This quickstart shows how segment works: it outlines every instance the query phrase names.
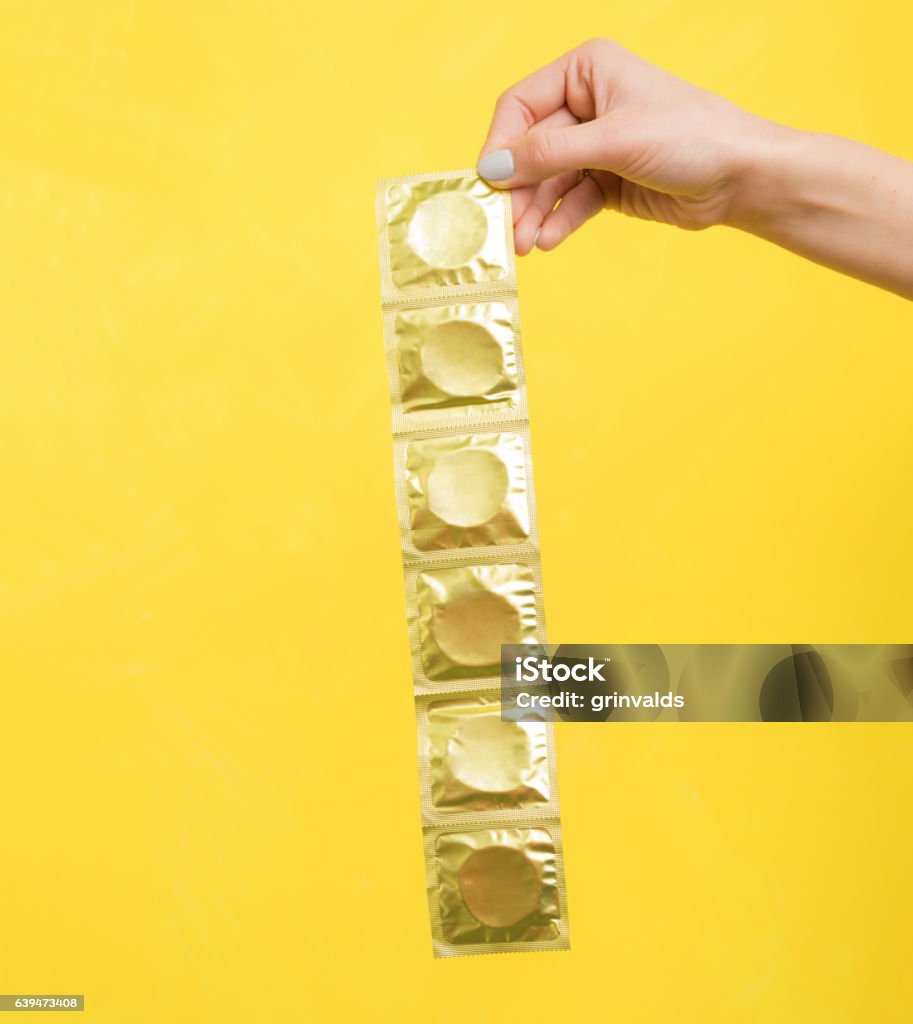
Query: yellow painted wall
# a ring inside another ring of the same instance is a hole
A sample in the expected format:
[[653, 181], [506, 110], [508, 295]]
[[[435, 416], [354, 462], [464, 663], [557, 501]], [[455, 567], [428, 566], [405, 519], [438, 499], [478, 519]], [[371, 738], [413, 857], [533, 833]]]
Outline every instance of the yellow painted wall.
[[[433, 962], [423, 888], [413, 718], [380, 318], [373, 199], [375, 178], [472, 164], [499, 90], [587, 36], [611, 35], [645, 56], [774, 119], [855, 136], [913, 158], [909, 3], [772, 0], [764, 5], [675, 0], [575, 4], [214, 2], [210, 0], [21, 0], [0, 6], [0, 992], [86, 992], [86, 1023], [344, 1020], [709, 1022], [900, 1023], [912, 1015], [909, 726], [560, 726], [558, 738], [573, 951]], [[725, 229], [695, 235], [606, 215], [557, 252], [527, 257], [518, 269], [550, 639], [567, 642], [905, 642], [912, 622], [913, 306]]]

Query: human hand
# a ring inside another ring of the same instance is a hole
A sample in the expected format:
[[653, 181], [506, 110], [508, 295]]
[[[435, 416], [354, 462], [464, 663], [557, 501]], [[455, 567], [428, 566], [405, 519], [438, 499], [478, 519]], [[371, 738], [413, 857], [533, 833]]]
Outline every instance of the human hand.
[[551, 250], [603, 208], [694, 230], [726, 222], [733, 210], [748, 151], [762, 144], [769, 132], [786, 130], [747, 113], [730, 102], [663, 71], [607, 39], [588, 41], [510, 88], [499, 98], [478, 165], [479, 174], [496, 187], [512, 189], [516, 250], [521, 256], [536, 248]]

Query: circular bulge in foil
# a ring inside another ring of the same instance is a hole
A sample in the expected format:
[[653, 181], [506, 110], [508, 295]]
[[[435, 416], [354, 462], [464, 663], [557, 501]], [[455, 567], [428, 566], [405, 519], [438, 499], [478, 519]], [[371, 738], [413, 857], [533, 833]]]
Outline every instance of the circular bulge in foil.
[[421, 345], [420, 356], [424, 373], [430, 382], [443, 392], [456, 396], [470, 396], [483, 395], [498, 383], [503, 374], [503, 360], [501, 347], [491, 333], [482, 326], [470, 320], [452, 320], [437, 325], [428, 332]]
[[487, 240], [488, 224], [485, 212], [476, 200], [465, 194], [456, 192], [443, 192], [428, 198], [419, 204], [409, 224], [408, 241], [410, 248], [428, 265], [442, 269], [453, 269], [466, 265], [480, 250]]
[[531, 762], [531, 744], [526, 730], [519, 723], [503, 721], [494, 714], [469, 719], [456, 730], [448, 745], [448, 765], [454, 777], [468, 787], [479, 792], [504, 793], [517, 789], [523, 784], [523, 777]]
[[483, 925], [497, 928], [510, 927], [534, 912], [539, 904], [541, 884], [538, 872], [532, 861], [521, 851], [509, 846], [495, 845], [477, 850], [468, 857], [458, 872], [458, 880], [461, 897], [468, 911]]
[[470, 668], [498, 664], [500, 660], [500, 648], [502, 644], [515, 644], [523, 641], [519, 612], [509, 600], [503, 596], [482, 590], [460, 596], [435, 607], [432, 613], [431, 630], [440, 651], [454, 664]]
[[510, 482], [508, 470], [503, 461], [491, 450], [469, 448], [452, 452], [438, 459], [428, 476], [427, 485], [428, 504], [431, 511], [447, 524], [460, 527], [478, 526], [492, 519], [502, 507], [507, 496]]

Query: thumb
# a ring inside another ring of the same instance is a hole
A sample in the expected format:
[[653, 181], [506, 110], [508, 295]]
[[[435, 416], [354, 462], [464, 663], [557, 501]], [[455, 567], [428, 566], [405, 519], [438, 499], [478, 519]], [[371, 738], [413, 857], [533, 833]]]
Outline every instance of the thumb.
[[498, 188], [508, 189], [537, 183], [568, 170], [599, 169], [614, 170], [619, 157], [620, 140], [610, 117], [604, 117], [574, 126], [551, 129], [537, 129], [513, 141], [505, 147], [488, 153], [478, 161], [478, 175]]

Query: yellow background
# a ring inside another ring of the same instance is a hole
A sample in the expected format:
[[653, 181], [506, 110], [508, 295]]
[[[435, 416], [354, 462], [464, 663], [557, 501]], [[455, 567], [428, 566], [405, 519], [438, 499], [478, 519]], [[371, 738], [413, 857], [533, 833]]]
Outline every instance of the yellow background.
[[[0, 7], [0, 480], [0, 793], [0, 992], [86, 992], [88, 1022], [262, 1022], [306, 1020], [824, 1022], [909, 1021], [911, 1006], [910, 727], [560, 727], [558, 737], [573, 951], [433, 961], [424, 896], [412, 708], [376, 264], [373, 182], [379, 177], [472, 164], [499, 90], [587, 36], [611, 35], [655, 62], [777, 120], [852, 135], [912, 158], [909, 3], [772, 0], [762, 5], [664, 0], [504, 5], [459, 0], [369, 4], [24, 0]], [[550, 638], [565, 642], [910, 641], [913, 552], [910, 546], [913, 306], [725, 229], [694, 235], [605, 215], [559, 251], [523, 259], [519, 273]]]

